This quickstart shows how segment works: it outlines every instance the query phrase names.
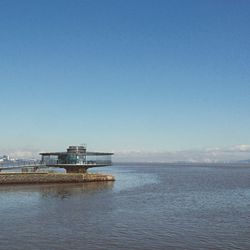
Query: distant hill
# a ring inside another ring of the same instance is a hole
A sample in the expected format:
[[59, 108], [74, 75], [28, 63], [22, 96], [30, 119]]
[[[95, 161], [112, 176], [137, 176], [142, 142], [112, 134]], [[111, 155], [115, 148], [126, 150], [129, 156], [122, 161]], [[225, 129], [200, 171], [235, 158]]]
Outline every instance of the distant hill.
[[238, 163], [250, 163], [250, 159], [245, 159], [247, 160], [242, 160], [236, 162]]

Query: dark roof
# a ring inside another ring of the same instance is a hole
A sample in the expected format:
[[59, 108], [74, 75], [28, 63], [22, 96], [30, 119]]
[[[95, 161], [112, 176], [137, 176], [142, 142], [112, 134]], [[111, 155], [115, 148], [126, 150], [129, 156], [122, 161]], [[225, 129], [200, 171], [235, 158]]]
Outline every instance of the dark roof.
[[101, 152], [86, 152], [86, 155], [112, 155], [115, 153]]
[[[47, 156], [52, 155], [56, 156], [63, 155], [67, 155], [67, 152], [47, 152], [45, 153], [40, 153], [40, 155]], [[86, 152], [86, 155], [92, 156], [90, 155], [94, 156], [94, 155], [98, 156], [101, 155], [99, 156], [104, 155], [113, 155], [114, 153], [98, 152]]]
[[68, 153], [66, 152], [47, 152], [45, 153], [40, 153], [40, 155], [52, 155], [56, 156], [61, 155], [65, 155]]

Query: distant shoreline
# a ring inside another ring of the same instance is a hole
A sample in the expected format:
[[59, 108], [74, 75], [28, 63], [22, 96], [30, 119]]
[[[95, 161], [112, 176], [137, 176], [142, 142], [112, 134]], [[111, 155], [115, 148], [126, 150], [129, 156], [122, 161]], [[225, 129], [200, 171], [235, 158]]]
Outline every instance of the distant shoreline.
[[133, 162], [113, 162], [113, 165], [117, 165], [124, 164], [128, 165], [139, 164], [139, 165], [146, 164], [153, 164], [164, 165], [162, 164], [169, 165], [189, 165], [211, 165], [209, 166], [216, 165], [226, 165], [235, 166], [233, 165], [242, 166], [250, 166], [250, 161], [249, 163], [235, 162], [217, 162], [211, 163], [213, 162], [208, 163], [204, 162], [152, 162], [146, 162], [140, 161], [136, 162], [137, 161]]

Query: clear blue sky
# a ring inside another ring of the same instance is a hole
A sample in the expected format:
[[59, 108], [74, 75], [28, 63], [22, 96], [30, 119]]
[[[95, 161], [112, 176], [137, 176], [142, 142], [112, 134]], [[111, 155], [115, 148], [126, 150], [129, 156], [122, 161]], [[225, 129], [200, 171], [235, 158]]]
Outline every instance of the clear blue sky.
[[63, 149], [69, 144], [78, 144], [85, 141], [92, 148], [104, 150], [185, 150], [250, 143], [250, 0], [191, 0], [187, 1], [143, 0], [67, 0], [15, 0], [0, 0], [0, 83], [1, 87], [0, 108], [1, 119], [0, 146], [12, 148], [25, 146], [48, 149]]

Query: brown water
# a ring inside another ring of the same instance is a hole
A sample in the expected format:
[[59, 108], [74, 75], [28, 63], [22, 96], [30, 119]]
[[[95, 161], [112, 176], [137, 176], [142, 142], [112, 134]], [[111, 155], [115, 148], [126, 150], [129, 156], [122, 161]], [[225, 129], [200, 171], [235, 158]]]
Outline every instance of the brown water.
[[250, 249], [250, 167], [234, 166], [175, 166], [160, 164], [131, 164], [129, 165], [116, 165], [100, 171], [115, 174], [117, 181], [113, 183], [65, 184], [18, 186], [0, 186], [0, 249], [126, 249]]

